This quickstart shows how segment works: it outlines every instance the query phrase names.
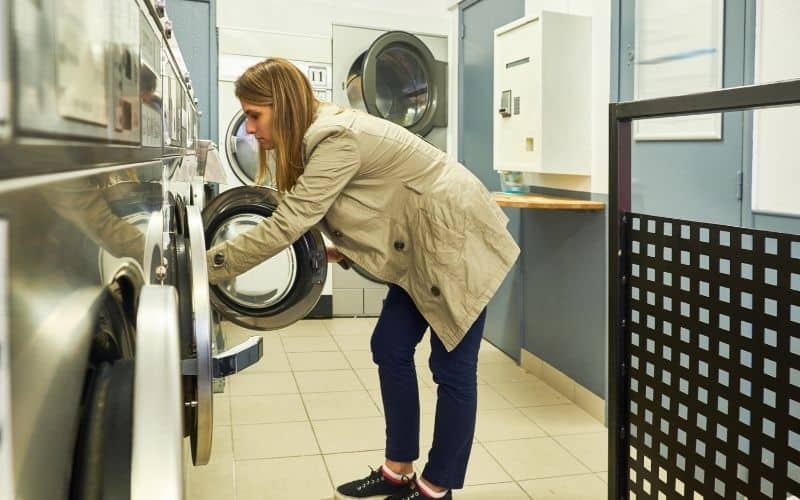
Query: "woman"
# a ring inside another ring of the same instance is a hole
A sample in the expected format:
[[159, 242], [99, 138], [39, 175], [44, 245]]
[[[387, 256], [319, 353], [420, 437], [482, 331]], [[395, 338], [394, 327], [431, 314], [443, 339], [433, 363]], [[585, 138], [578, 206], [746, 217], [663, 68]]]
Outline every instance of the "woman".
[[[451, 489], [462, 488], [474, 434], [477, 399], [477, 359], [488, 303], [520, 252], [505, 227], [507, 219], [485, 188], [467, 169], [402, 127], [367, 114], [317, 102], [305, 75], [285, 59], [268, 59], [248, 69], [236, 82], [236, 93], [246, 114], [246, 132], [254, 134], [262, 148], [260, 178], [267, 177], [266, 150], [274, 150], [276, 163], [275, 181], [284, 198], [271, 217], [246, 233], [208, 250], [209, 282], [217, 284], [247, 270], [282, 251], [315, 224], [337, 245], [332, 260], [353, 261], [371, 274], [391, 284], [371, 340], [372, 357], [378, 368], [386, 422], [385, 464], [366, 477], [337, 487], [338, 498], [452, 498]], [[426, 467], [418, 480], [412, 465], [419, 455], [419, 398], [414, 362], [415, 349], [429, 325], [432, 329], [430, 366], [438, 391], [434, 437]]]

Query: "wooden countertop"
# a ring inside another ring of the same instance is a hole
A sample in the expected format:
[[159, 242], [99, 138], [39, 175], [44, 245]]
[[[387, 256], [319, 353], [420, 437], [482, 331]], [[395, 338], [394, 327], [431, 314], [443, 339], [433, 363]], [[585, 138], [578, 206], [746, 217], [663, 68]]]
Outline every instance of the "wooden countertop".
[[495, 192], [494, 197], [499, 206], [506, 207], [547, 210], [566, 210], [589, 211], [599, 211], [604, 210], [605, 206], [604, 202], [551, 196], [531, 193], [529, 194], [511, 194]]

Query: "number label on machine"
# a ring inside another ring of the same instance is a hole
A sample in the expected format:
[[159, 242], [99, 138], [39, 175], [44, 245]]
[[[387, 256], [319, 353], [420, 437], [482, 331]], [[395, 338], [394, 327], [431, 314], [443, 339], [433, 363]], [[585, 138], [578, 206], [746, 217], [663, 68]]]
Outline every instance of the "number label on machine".
[[14, 498], [13, 469], [12, 463], [11, 422], [10, 361], [8, 330], [8, 282], [9, 278], [8, 253], [8, 228], [7, 221], [0, 220], [0, 500]]

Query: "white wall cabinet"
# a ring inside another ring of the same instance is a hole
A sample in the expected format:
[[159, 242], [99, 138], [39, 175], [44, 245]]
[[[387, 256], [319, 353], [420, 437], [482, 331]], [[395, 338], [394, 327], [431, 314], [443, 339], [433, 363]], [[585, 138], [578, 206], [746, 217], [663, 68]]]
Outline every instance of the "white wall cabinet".
[[539, 15], [519, 19], [495, 30], [494, 61], [494, 169], [500, 171], [515, 171], [567, 175], [590, 175], [592, 166], [592, 83], [591, 17], [543, 11]]

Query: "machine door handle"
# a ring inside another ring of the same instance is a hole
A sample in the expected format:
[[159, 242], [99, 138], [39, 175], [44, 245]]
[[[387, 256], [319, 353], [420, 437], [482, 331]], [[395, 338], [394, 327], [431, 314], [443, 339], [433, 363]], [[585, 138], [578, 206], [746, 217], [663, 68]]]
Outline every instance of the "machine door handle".
[[239, 372], [258, 362], [263, 357], [263, 337], [259, 336], [253, 336], [246, 341], [241, 343], [226, 351], [214, 356], [213, 361], [213, 378], [219, 378], [226, 377]]

